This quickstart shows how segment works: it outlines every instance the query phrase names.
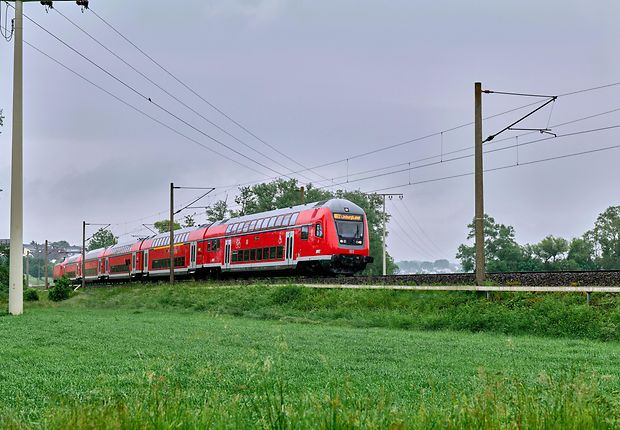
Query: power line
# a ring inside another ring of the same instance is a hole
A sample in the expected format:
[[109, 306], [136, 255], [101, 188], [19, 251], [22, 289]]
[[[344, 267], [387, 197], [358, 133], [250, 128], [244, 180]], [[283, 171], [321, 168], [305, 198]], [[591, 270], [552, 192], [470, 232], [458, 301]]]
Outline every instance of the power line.
[[[620, 148], [620, 144], [605, 147], [557, 156], [525, 162], [521, 162], [518, 164], [513, 164], [484, 170], [484, 172], [492, 172], [517, 167], [562, 159], [580, 156]], [[429, 183], [475, 175], [473, 171], [467, 173], [459, 174], [426, 180], [387, 187], [366, 192], [368, 193], [374, 193], [398, 188]]]
[[[402, 212], [395, 206], [393, 207], [401, 218], [402, 221], [407, 224], [410, 230], [405, 230], [399, 222], [395, 216], [390, 219], [393, 220], [407, 236], [408, 238], [418, 246], [420, 250], [430, 258], [436, 259], [437, 256], [434, 251], [429, 248], [426, 243], [422, 241], [420, 236], [405, 217], [404, 217]], [[418, 240], [416, 241], [409, 235], [409, 231], [416, 236]]]
[[[370, 155], [389, 150], [409, 144], [421, 141], [463, 128], [473, 125], [475, 122], [468, 122], [449, 128], [422, 136], [386, 146], [362, 153], [354, 155], [341, 159], [313, 166], [311, 169], [317, 169], [345, 162]], [[556, 97], [565, 97], [612, 87], [620, 86], [620, 82], [617, 82], [608, 84], [574, 91], [560, 94]], [[539, 104], [544, 103], [544, 101], [537, 101], [504, 111], [499, 113], [484, 117], [485, 120], [491, 119], [529, 107]]]
[[310, 169], [306, 169], [303, 165], [293, 158], [289, 156], [257, 135], [248, 128], [233, 118], [200, 94], [180, 79], [143, 50], [95, 11], [91, 8], [87, 9], [92, 13], [102, 22], [143, 55], [177, 82], [220, 114], [254, 138], [268, 147], [283, 157], [294, 163], [298, 166], [304, 168], [305, 170], [296, 173], [300, 173], [304, 171], [310, 171], [321, 178], [325, 178], [320, 174]]
[[[424, 157], [409, 161], [382, 167], [365, 170], [345, 175], [336, 176], [330, 179], [332, 182], [339, 179], [348, 178], [347, 182], [356, 182], [349, 177], [356, 176], [408, 165], [409, 166], [416, 163], [442, 158], [440, 161], [421, 166], [417, 166], [417, 168], [426, 167], [443, 163], [444, 161], [448, 162], [454, 159], [443, 159], [444, 156], [451, 155], [466, 151], [473, 151], [472, 147], [468, 146], [440, 154]], [[620, 112], [620, 108], [609, 110], [564, 122], [550, 126], [556, 128], [613, 113]], [[533, 134], [538, 134], [538, 131], [530, 131], [532, 132], [523, 133], [515, 136], [498, 139], [488, 143], [487, 146]], [[321, 189], [328, 188], [344, 184], [342, 182], [337, 184], [330, 184], [319, 187]], [[461, 159], [464, 157], [460, 157], [456, 159]], [[513, 148], [514, 146], [509, 147]]]
[[78, 72], [69, 67], [65, 64], [46, 53], [32, 44], [24, 40], [24, 43], [30, 47], [54, 62], [82, 79], [93, 86], [146, 117], [159, 124], [180, 136], [196, 144], [209, 151], [222, 157], [239, 165], [262, 175], [263, 173], [213, 149], [194, 139], [186, 135], [135, 106], [112, 93], [84, 76]]
[[256, 164], [281, 176], [289, 176], [279, 172], [268, 166], [240, 152], [210, 135], [169, 110], [156, 102], [135, 88], [116, 76], [100, 65], [76, 49], [47, 29], [35, 21], [31, 18], [24, 14], [27, 19], [78, 55], [106, 74], [133, 92], [141, 98], [157, 107], [161, 110], [202, 135], [224, 147], [238, 155]]
[[[437, 161], [421, 165], [378, 174], [338, 183], [327, 186], [319, 187], [319, 189], [323, 189], [329, 187], [344, 185], [354, 182], [358, 182], [388, 176], [395, 174], [402, 173], [424, 168], [473, 157], [473, 153], [461, 156], [455, 157], [441, 161]], [[536, 143], [553, 139], [557, 139], [567, 137], [619, 128], [620, 128], [620, 125], [616, 125], [612, 126], [604, 127], [594, 129], [586, 130], [538, 139], [519, 144], [517, 144], [495, 149], [485, 150], [484, 154], [499, 152], [518, 147], [521, 147]]]
[[[167, 90], [149, 77], [147, 75], [124, 59], [92, 35], [82, 27], [76, 23], [57, 9], [54, 9], [57, 13], [79, 30], [120, 61], [160, 90], [186, 108], [225, 134], [234, 139], [252, 151], [267, 159], [285, 169], [291, 169], [265, 154], [262, 153], [253, 147], [229, 132], [199, 112]], [[302, 176], [309, 180], [311, 178], [301, 175]]]
[[403, 205], [406, 211], [409, 216], [414, 222], [422, 234], [422, 235], [427, 241], [431, 246], [433, 248], [441, 255], [445, 254], [443, 250], [438, 246], [434, 240], [429, 236], [413, 214], [407, 205], [403, 201]]

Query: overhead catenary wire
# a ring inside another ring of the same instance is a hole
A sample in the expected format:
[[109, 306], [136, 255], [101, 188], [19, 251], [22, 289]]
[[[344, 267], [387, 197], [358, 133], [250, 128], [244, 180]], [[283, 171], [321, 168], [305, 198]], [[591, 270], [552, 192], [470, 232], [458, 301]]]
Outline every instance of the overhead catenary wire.
[[407, 244], [410, 249], [415, 252], [426, 256], [429, 258], [435, 259], [436, 258], [427, 252], [429, 251], [424, 249], [420, 246], [420, 242], [415, 240], [409, 233], [400, 223], [395, 217], [390, 218], [390, 223], [393, 221], [401, 232], [405, 235], [407, 240], [398, 235], [395, 235], [400, 239]]
[[62, 62], [56, 59], [32, 44], [24, 40], [24, 43], [28, 46], [46, 57], [60, 66], [64, 68], [111, 97], [129, 107], [142, 115], [168, 129], [178, 135], [221, 157], [233, 162], [243, 167], [262, 175], [263, 173], [209, 147], [198, 141], [186, 135], [169, 125], [152, 116], [139, 108], [128, 102], [99, 85], [68, 66]]
[[182, 86], [224, 117], [251, 136], [272, 150], [305, 170], [293, 173], [299, 173], [308, 171], [323, 179], [325, 179], [322, 175], [310, 169], [305, 169], [305, 166], [273, 145], [261, 138], [257, 134], [225, 112], [220, 108], [200, 94], [147, 53], [94, 10], [91, 6], [88, 10], [103, 23], [124, 40], [132, 46], [154, 64]]
[[[355, 179], [349, 179], [348, 181], [328, 185], [318, 188], [322, 189], [330, 187], [346, 185], [350, 183], [363, 181], [392, 175], [420, 169], [473, 157], [475, 154], [469, 154], [446, 159], [444, 157], [443, 161], [436, 161], [412, 167], [373, 175]], [[555, 136], [551, 136], [518, 144], [521, 147], [536, 143], [553, 139], [557, 139], [584, 134], [598, 132], [618, 128], [620, 128], [620, 125], [612, 125], [614, 126], [603, 127], [563, 134]], [[514, 148], [517, 146], [516, 144], [499, 148], [485, 150], [484, 154], [494, 153]], [[409, 163], [401, 163], [397, 166], [406, 165]], [[437, 158], [436, 156], [432, 158]]]
[[[398, 208], [397, 206], [393, 205], [393, 207], [396, 212], [400, 217], [400, 220], [393, 216], [390, 218], [390, 222], [394, 221], [407, 236], [411, 242], [415, 244], [426, 256], [433, 259], [437, 259], [437, 255], [434, 250], [431, 249], [426, 242], [423, 241], [417, 231], [413, 228], [411, 224], [403, 214]], [[408, 229], [403, 228], [401, 221], [407, 225]], [[409, 233], [413, 234], [417, 237], [416, 241]]]
[[[238, 142], [255, 153], [285, 169], [290, 169], [290, 168], [269, 156], [259, 151], [247, 143], [223, 128], [173, 94], [130, 63], [104, 44], [98, 39], [92, 35], [82, 27], [57, 9], [53, 9], [67, 21], [113, 56], [167, 95], [177, 102], [208, 123], [216, 128], [220, 131]], [[309, 180], [311, 179], [303, 175], [299, 175]]]
[[[602, 152], [620, 148], [620, 144], [604, 147], [556, 156], [514, 164], [492, 168], [488, 168], [484, 170], [485, 173], [498, 171], [518, 167], [536, 164], [551, 161], [575, 157]], [[370, 194], [390, 190], [412, 186], [436, 182], [465, 177], [474, 175], [474, 172], [468, 172], [466, 173], [458, 174], [414, 182], [410, 184], [406, 183], [399, 185], [384, 187], [365, 192]]]
[[72, 46], [28, 16], [24, 13], [24, 17], [26, 18], [42, 30], [47, 33], [59, 42], [84, 59], [94, 66], [144, 100], [155, 106], [164, 112], [195, 131], [232, 152], [262, 167], [275, 173], [280, 176], [288, 176], [287, 174], [283, 174], [265, 164], [250, 157], [231, 147], [225, 143], [207, 133], [155, 101], [129, 84], [100, 65]]
[[403, 200], [401, 203], [404, 207], [406, 212], [413, 221], [420, 231], [422, 235], [422, 237], [426, 239], [427, 243], [440, 255], [444, 255], [445, 253], [427, 233], [420, 223], [414, 215], [408, 206]]

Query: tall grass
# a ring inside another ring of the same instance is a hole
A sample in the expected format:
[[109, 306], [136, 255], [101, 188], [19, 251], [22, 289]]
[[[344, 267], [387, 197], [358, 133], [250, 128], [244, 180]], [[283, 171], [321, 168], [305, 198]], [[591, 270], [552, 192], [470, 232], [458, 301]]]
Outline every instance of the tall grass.
[[323, 395], [306, 394], [301, 396], [289, 394], [282, 380], [273, 379], [247, 394], [238, 395], [231, 399], [205, 395], [203, 399], [188, 400], [181, 391], [155, 382], [142, 397], [128, 399], [110, 398], [103, 402], [83, 404], [77, 401], [62, 402], [47, 411], [42, 422], [37, 425], [31, 425], [7, 416], [0, 417], [1, 428], [26, 429], [40, 427], [51, 429], [161, 429], [184, 428], [235, 429], [409, 429], [561, 429], [565, 430], [590, 428], [605, 429], [619, 428], [620, 422], [620, 404], [616, 398], [603, 394], [592, 380], [581, 376], [566, 376], [555, 380], [543, 374], [534, 385], [528, 386], [517, 380], [501, 376], [481, 375], [481, 388], [471, 395], [453, 393], [451, 406], [434, 400], [432, 395], [424, 402], [416, 404], [403, 404], [398, 401], [399, 393], [385, 393], [379, 397], [362, 396], [348, 388]]

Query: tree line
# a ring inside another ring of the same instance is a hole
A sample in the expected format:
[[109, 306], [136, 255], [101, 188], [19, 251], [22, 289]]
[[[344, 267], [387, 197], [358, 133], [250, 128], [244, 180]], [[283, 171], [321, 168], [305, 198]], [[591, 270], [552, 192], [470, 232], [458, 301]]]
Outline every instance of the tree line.
[[[569, 240], [551, 235], [544, 238], [538, 243], [521, 245], [516, 242], [514, 227], [498, 223], [490, 215], [485, 215], [484, 221], [486, 268], [488, 272], [539, 271], [586, 270], [605, 270], [620, 269], [620, 206], [611, 206], [598, 215], [593, 227], [582, 235]], [[460, 244], [456, 257], [460, 260], [463, 270], [467, 272], [473, 271], [475, 267], [475, 246], [470, 244]], [[467, 240], [475, 238], [475, 228], [473, 222], [468, 225], [469, 231]]]

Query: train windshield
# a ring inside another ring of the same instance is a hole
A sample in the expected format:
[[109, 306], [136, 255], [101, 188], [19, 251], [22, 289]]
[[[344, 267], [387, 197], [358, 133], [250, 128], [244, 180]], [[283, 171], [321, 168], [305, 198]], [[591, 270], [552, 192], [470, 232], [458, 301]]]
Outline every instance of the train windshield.
[[337, 220], [335, 221], [340, 243], [347, 244], [360, 245], [363, 243], [364, 235], [364, 226], [363, 222], [355, 221], [339, 221]]

